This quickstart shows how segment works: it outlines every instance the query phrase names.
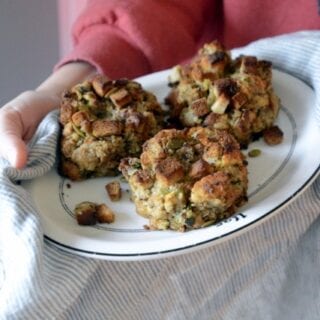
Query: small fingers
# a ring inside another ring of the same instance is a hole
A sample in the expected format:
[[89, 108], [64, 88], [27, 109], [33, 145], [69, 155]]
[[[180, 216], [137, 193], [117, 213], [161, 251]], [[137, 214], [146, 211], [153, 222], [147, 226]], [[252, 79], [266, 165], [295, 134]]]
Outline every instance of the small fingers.
[[5, 134], [2, 139], [2, 142], [0, 146], [0, 155], [7, 159], [12, 166], [19, 169], [25, 167], [27, 160], [28, 154], [27, 147], [24, 141], [18, 137], [13, 135], [7, 135]]
[[0, 155], [9, 161], [12, 166], [18, 168], [22, 168], [26, 165], [28, 154], [27, 147], [23, 139], [23, 126], [21, 122], [21, 119], [17, 112], [11, 110], [7, 111], [6, 109], [1, 110], [0, 115], [0, 130], [1, 136], [0, 151]]

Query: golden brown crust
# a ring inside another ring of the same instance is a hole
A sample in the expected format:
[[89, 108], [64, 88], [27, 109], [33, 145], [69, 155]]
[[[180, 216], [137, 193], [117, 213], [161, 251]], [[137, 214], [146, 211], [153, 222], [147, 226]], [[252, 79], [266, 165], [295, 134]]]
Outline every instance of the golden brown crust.
[[253, 56], [241, 56], [232, 60], [227, 50], [216, 41], [205, 45], [191, 62], [185, 65], [173, 68], [175, 75], [170, 83], [171, 89], [167, 97], [166, 102], [170, 109], [171, 119], [173, 123], [177, 121], [184, 127], [189, 127], [202, 125], [217, 129], [227, 130], [235, 136], [242, 146], [246, 146], [259, 134], [272, 125], [277, 116], [280, 104], [279, 99], [274, 93], [271, 82], [272, 78], [271, 62], [260, 60]]
[[239, 196], [235, 191], [233, 187], [229, 177], [227, 173], [221, 172], [217, 172], [213, 174], [205, 176], [200, 180], [195, 183], [192, 189], [191, 196], [191, 201], [196, 204], [212, 203], [215, 206], [220, 206], [223, 201], [229, 208]]
[[158, 179], [162, 184], [167, 185], [173, 184], [181, 180], [184, 175], [184, 170], [182, 164], [175, 158], [166, 158], [166, 159], [159, 161], [155, 168], [156, 179]]
[[184, 130], [170, 129], [162, 130], [144, 144], [143, 151], [140, 158], [128, 158], [121, 160], [120, 169], [130, 185], [133, 200], [138, 213], [149, 220], [149, 229], [170, 229], [182, 231], [201, 227], [219, 220], [232, 214], [241, 205], [245, 202], [247, 187], [247, 172], [245, 159], [235, 138], [226, 131], [220, 130], [214, 130], [202, 127], [195, 127]]
[[132, 98], [128, 91], [126, 89], [122, 88], [121, 89], [110, 95], [110, 99], [117, 108], [123, 108], [132, 102]]
[[164, 112], [153, 94], [144, 90], [140, 84], [134, 81], [122, 79], [112, 81], [101, 75], [96, 76], [76, 85], [62, 95], [60, 114], [60, 122], [62, 126], [62, 134], [60, 142], [61, 158], [61, 173], [73, 180], [79, 180], [97, 176], [113, 175], [117, 173], [120, 159], [126, 156], [137, 156], [141, 153], [143, 143], [162, 128]]
[[103, 137], [115, 135], [121, 135], [124, 126], [122, 122], [114, 120], [97, 120], [93, 122], [92, 127], [92, 135], [99, 138], [99, 137]]
[[113, 82], [103, 75], [97, 75], [93, 77], [92, 82], [92, 86], [94, 90], [98, 96], [103, 97], [108, 93], [114, 88]]
[[113, 211], [105, 204], [100, 204], [96, 206], [96, 218], [99, 223], [113, 223], [115, 220], [115, 215]]
[[191, 168], [189, 172], [189, 176], [194, 179], [199, 179], [208, 174], [212, 171], [210, 166], [205, 160], [201, 159], [199, 159], [191, 165]]
[[205, 98], [201, 98], [197, 100], [196, 100], [191, 103], [191, 108], [193, 112], [195, 115], [200, 117], [204, 116], [210, 112], [210, 109], [209, 109]]

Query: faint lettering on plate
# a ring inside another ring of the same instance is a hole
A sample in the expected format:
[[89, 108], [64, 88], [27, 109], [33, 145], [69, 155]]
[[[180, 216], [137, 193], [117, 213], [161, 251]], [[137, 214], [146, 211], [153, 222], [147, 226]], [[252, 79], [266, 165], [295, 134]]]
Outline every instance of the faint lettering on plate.
[[216, 224], [216, 227], [219, 227], [227, 223], [234, 222], [236, 222], [242, 219], [245, 219], [246, 217], [246, 215], [242, 213], [238, 213], [226, 219], [222, 220]]

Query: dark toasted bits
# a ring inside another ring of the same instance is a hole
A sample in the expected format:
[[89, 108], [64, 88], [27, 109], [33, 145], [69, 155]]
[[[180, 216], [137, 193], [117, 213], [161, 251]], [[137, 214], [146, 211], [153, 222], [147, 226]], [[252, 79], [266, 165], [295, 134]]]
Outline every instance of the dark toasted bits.
[[215, 81], [215, 85], [217, 88], [219, 95], [222, 94], [225, 96], [229, 98], [233, 97], [238, 91], [238, 87], [236, 82], [230, 78], [222, 78], [224, 79], [219, 79]]
[[277, 126], [273, 126], [269, 128], [264, 130], [263, 133], [263, 137], [265, 142], [269, 145], [275, 145], [280, 144], [283, 140], [283, 135], [284, 135], [281, 129]]
[[[135, 158], [121, 160], [120, 169], [130, 185], [132, 199], [134, 203], [138, 214], [149, 220], [149, 230], [161, 230], [168, 229], [182, 231], [204, 227], [234, 213], [237, 208], [243, 203], [242, 199], [247, 189], [247, 170], [244, 164], [244, 157], [235, 138], [226, 131], [210, 129], [200, 126], [182, 130], [172, 129], [162, 130], [145, 143], [140, 162]], [[141, 164], [141, 168], [134, 168], [137, 162]]]
[[211, 64], [213, 64], [223, 61], [228, 58], [226, 53], [222, 51], [218, 51], [209, 55], [208, 56], [208, 60], [209, 60]]
[[74, 211], [76, 219], [79, 225], [94, 225], [98, 222], [99, 223], [110, 223], [114, 222], [115, 218], [115, 216], [111, 209], [109, 208], [104, 204], [97, 204], [93, 202], [88, 201], [84, 201], [76, 205], [76, 206]]
[[78, 204], [75, 208], [75, 216], [79, 225], [95, 225], [97, 221], [96, 216], [96, 204], [92, 202], [85, 201]]
[[108, 80], [104, 75], [97, 75], [71, 88], [62, 95], [60, 113], [61, 133], [59, 151], [61, 150], [60, 173], [73, 180], [82, 180], [97, 177], [115, 175], [121, 158], [127, 156], [139, 156], [143, 143], [161, 129], [164, 124], [164, 118], [165, 114], [155, 95], [143, 89], [139, 83], [128, 79]]
[[229, 52], [219, 42], [214, 41], [205, 45], [189, 63], [173, 67], [173, 71], [180, 70], [177, 78], [179, 82], [170, 90], [165, 102], [169, 110], [169, 117], [180, 123], [180, 127], [207, 126], [211, 128], [227, 130], [234, 135], [241, 145], [248, 145], [252, 140], [256, 132], [262, 133], [266, 128], [272, 126], [280, 108], [280, 99], [276, 96], [272, 84], [272, 64], [264, 60], [260, 60], [254, 56], [240, 56], [233, 60]]

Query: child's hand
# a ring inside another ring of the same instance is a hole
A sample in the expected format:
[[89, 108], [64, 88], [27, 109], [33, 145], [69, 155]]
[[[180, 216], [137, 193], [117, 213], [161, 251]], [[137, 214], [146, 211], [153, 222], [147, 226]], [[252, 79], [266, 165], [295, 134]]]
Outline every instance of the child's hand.
[[0, 146], [0, 157], [6, 158], [14, 168], [22, 168], [26, 165], [28, 154], [27, 146], [26, 144], [31, 138], [35, 132], [39, 123], [46, 114], [59, 106], [61, 93], [92, 74], [96, 72], [95, 68], [89, 64], [84, 62], [72, 62], [74, 63], [65, 64], [47, 78], [36, 90], [24, 92], [1, 108], [0, 109], [0, 135], [1, 139]]
[[26, 143], [29, 141], [35, 132], [38, 125], [42, 118], [51, 110], [58, 106], [59, 102], [59, 98], [57, 96], [48, 94], [46, 91], [28, 91], [24, 92], [1, 108], [0, 109], [0, 133], [1, 137], [0, 150], [0, 156], [6, 158], [14, 168], [22, 168], [26, 165], [28, 154]]

